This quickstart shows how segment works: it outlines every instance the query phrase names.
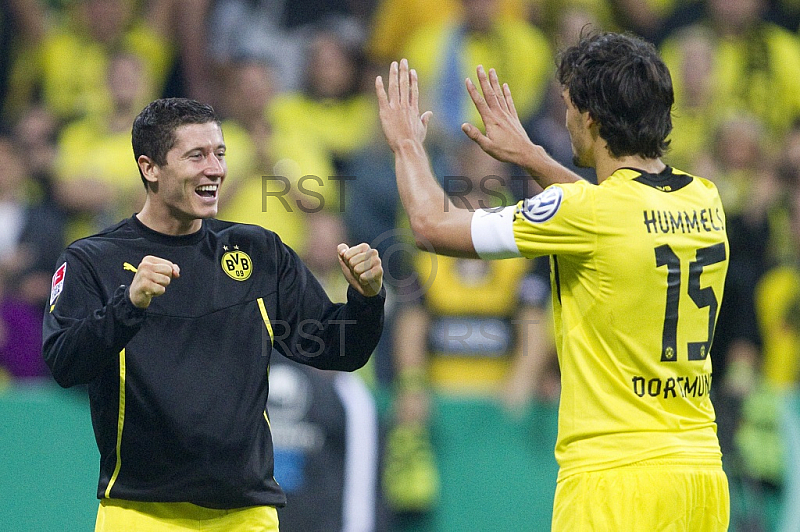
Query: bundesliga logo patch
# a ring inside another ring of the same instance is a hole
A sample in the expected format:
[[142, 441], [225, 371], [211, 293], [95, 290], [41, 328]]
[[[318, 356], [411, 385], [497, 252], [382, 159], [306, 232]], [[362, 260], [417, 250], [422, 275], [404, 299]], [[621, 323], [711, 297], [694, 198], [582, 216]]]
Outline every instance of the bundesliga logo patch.
[[52, 279], [50, 301], [51, 306], [57, 297], [62, 292], [64, 283], [65, 275], [67, 265], [65, 261], [56, 271]]
[[537, 223], [541, 223], [551, 219], [556, 213], [560, 207], [563, 197], [563, 191], [559, 186], [554, 186], [547, 189], [535, 197], [524, 200], [521, 211], [524, 217], [531, 222]]

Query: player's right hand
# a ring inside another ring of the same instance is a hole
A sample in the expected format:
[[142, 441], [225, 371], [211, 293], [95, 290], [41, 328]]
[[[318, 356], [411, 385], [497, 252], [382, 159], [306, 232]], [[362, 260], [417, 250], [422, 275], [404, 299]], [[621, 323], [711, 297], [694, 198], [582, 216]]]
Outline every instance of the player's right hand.
[[416, 70], [410, 69], [407, 59], [402, 59], [399, 63], [395, 61], [391, 63], [386, 88], [382, 76], [377, 76], [375, 84], [379, 108], [379, 115], [384, 133], [390, 147], [396, 154], [407, 141], [423, 143], [427, 133], [428, 123], [433, 114], [430, 110], [420, 114], [419, 108], [419, 85]]
[[164, 294], [172, 279], [180, 277], [180, 269], [177, 264], [165, 259], [148, 255], [143, 258], [138, 267], [130, 286], [129, 297], [134, 306], [144, 309], [149, 306], [153, 298]]

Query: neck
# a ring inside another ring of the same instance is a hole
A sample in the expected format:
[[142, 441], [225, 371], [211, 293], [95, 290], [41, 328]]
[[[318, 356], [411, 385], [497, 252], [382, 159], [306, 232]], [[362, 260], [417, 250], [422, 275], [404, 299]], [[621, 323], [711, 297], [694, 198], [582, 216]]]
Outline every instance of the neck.
[[160, 209], [150, 202], [148, 196], [142, 209], [136, 216], [144, 225], [153, 230], [160, 233], [173, 236], [179, 236], [192, 234], [200, 230], [202, 226], [202, 219], [197, 218], [191, 219], [182, 219], [169, 212], [164, 208]]
[[598, 184], [602, 182], [620, 168], [633, 168], [648, 173], [657, 174], [664, 170], [667, 166], [658, 158], [646, 158], [639, 156], [625, 156], [620, 158], [608, 157], [597, 162], [596, 169]]

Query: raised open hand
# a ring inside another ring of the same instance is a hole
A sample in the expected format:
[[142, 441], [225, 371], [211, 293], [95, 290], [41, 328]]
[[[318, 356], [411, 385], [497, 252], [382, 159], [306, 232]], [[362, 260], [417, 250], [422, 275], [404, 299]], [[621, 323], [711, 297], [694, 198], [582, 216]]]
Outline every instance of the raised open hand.
[[390, 148], [396, 152], [404, 141], [409, 140], [422, 143], [427, 133], [427, 126], [432, 114], [429, 110], [420, 115], [419, 108], [419, 88], [416, 70], [410, 69], [406, 58], [398, 62], [391, 62], [388, 78], [388, 91], [385, 87], [383, 79], [380, 75], [376, 79], [376, 90], [379, 106], [379, 114], [383, 130]]
[[482, 65], [477, 67], [477, 75], [480, 86], [480, 92], [469, 77], [466, 81], [467, 90], [483, 121], [486, 131], [484, 135], [474, 124], [464, 123], [461, 128], [467, 136], [474, 141], [487, 153], [500, 161], [513, 163], [525, 168], [526, 158], [530, 156], [535, 146], [530, 140], [519, 119], [508, 84], [501, 85], [495, 70], [490, 68], [488, 76]]

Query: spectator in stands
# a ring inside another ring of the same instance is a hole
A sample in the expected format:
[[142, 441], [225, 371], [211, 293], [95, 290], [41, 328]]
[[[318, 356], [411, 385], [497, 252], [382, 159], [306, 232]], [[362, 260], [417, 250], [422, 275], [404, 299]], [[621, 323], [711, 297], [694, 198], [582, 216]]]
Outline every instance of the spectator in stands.
[[[542, 104], [536, 114], [531, 117], [529, 121], [523, 123], [533, 142], [543, 146], [558, 162], [590, 181], [597, 183], [594, 169], [577, 167], [574, 163], [570, 137], [564, 122], [566, 108], [562, 98], [560, 86], [554, 78], [548, 81]], [[554, 15], [552, 41], [561, 47], [577, 42], [579, 34], [587, 28], [602, 28], [597, 6], [593, 9], [573, 0], [567, 0], [568, 6]], [[532, 178], [523, 182], [522, 180], [511, 182], [516, 199], [523, 199], [537, 194], [541, 189]], [[526, 190], [518, 190], [516, 184], [525, 184]], [[514, 173], [525, 176], [525, 172], [520, 169]]]
[[[377, 135], [377, 115], [370, 95], [364, 91], [363, 76], [363, 34], [359, 26], [350, 19], [329, 19], [315, 27], [307, 43], [303, 90], [281, 93], [272, 102], [269, 115], [273, 129], [273, 154], [279, 167], [303, 179], [303, 184], [292, 179], [292, 187], [304, 188], [305, 197], [302, 201], [306, 212], [316, 212], [323, 209], [342, 211], [341, 192], [355, 183], [338, 179], [350, 158]], [[355, 176], [362, 179], [368, 176]]]
[[131, 168], [130, 125], [140, 109], [150, 100], [152, 92], [146, 68], [137, 56], [125, 52], [110, 57], [105, 85], [111, 97], [111, 107], [102, 113], [75, 121], [67, 126], [59, 136], [56, 169], [56, 193], [59, 203], [69, 212], [70, 218], [67, 238], [71, 241], [91, 234], [111, 224], [113, 220], [131, 215], [140, 209], [144, 200], [145, 192], [141, 182], [136, 180], [137, 170]]
[[304, 67], [304, 48], [309, 28], [330, 16], [348, 16], [351, 12], [353, 0], [295, 0], [290, 2], [286, 0], [210, 0], [209, 35], [209, 49], [218, 64], [223, 65], [244, 56], [258, 59], [273, 65], [277, 71], [281, 90], [297, 90], [302, 86]]
[[610, 0], [615, 15], [621, 26], [630, 30], [658, 44], [668, 35], [683, 26], [695, 22], [703, 17], [703, 0]]
[[46, 107], [64, 122], [107, 111], [111, 104], [106, 78], [112, 54], [125, 51], [138, 57], [154, 92], [151, 97], [160, 95], [174, 62], [175, 56], [169, 34], [155, 23], [163, 19], [161, 14], [169, 0], [155, 0], [144, 5], [136, 0], [82, 0], [68, 4], [61, 12], [51, 13], [42, 36], [18, 56], [12, 71], [8, 111], [14, 116], [37, 97], [40, 92]]
[[13, 125], [12, 132], [16, 141], [24, 155], [24, 162], [27, 167], [27, 172], [35, 184], [36, 196], [56, 210], [61, 210], [54, 196], [55, 166], [58, 152], [57, 141], [59, 130], [59, 125], [54, 115], [44, 106], [39, 103], [23, 110], [19, 120]]
[[373, 397], [359, 376], [350, 373], [326, 372], [286, 361], [283, 356], [275, 355], [270, 370], [270, 395], [268, 405], [273, 433], [276, 478], [287, 495], [287, 506], [278, 510], [281, 532], [374, 532], [377, 526], [378, 419]]
[[800, 125], [795, 125], [786, 142], [778, 167], [787, 207], [790, 239], [784, 246], [786, 253], [776, 265], [768, 271], [760, 281], [756, 291], [756, 308], [763, 340], [763, 359], [762, 372], [765, 379], [774, 387], [785, 390], [796, 387], [800, 381]]
[[38, 0], [11, 0], [3, 4], [2, 18], [0, 16], [0, 110], [4, 110], [0, 115], [0, 126], [9, 127], [19, 115], [12, 116], [6, 104], [6, 100], [10, 74], [17, 56], [22, 50], [30, 49], [41, 40], [45, 26], [45, 11], [43, 3]]
[[[306, 237], [305, 214], [296, 201], [309, 202], [309, 197], [304, 197], [295, 186], [301, 176], [296, 168], [291, 164], [276, 165], [273, 135], [275, 129], [267, 111], [277, 93], [278, 75], [274, 67], [256, 58], [244, 58], [227, 65], [226, 83], [221, 107], [224, 115], [225, 140], [228, 147], [229, 185], [228, 197], [220, 204], [220, 217], [234, 221], [258, 225], [278, 232], [285, 243], [300, 253], [304, 252]], [[319, 156], [311, 151], [304, 154], [312, 166]]]
[[778, 182], [772, 169], [763, 124], [756, 118], [745, 114], [729, 119], [720, 124], [713, 138], [713, 146], [707, 157], [701, 157], [695, 164], [695, 171], [706, 176], [716, 184], [726, 210], [728, 235], [731, 251], [724, 298], [721, 305], [714, 342], [714, 374], [718, 384], [716, 391], [730, 397], [719, 409], [720, 439], [724, 446], [729, 440], [731, 426], [726, 425], [726, 408], [747, 393], [754, 384], [760, 363], [760, 343], [754, 305], [754, 288], [769, 264], [770, 237], [773, 232], [769, 215], [776, 208], [779, 197]]
[[518, 96], [517, 107], [522, 120], [527, 120], [538, 109], [545, 91], [546, 83], [552, 71], [551, 48], [547, 38], [541, 30], [522, 19], [506, 19], [501, 16], [499, 0], [461, 0], [461, 14], [436, 25], [422, 28], [409, 37], [404, 56], [414, 65], [423, 83], [422, 105], [436, 114], [437, 119], [428, 135], [432, 150], [438, 145], [445, 149], [447, 143], [460, 141], [463, 136], [459, 127], [467, 120], [477, 120], [477, 115], [463, 89], [465, 77], [473, 76], [476, 64], [490, 63], [497, 66], [498, 74], [514, 87]]
[[[428, 2], [424, 0], [379, 0], [374, 11], [367, 44], [367, 51], [370, 59], [380, 64], [397, 59], [405, 50], [410, 36], [422, 28], [443, 24], [459, 17], [462, 12], [461, 0], [442, 0], [435, 2]], [[524, 20], [532, 16], [532, 11], [536, 10], [539, 2], [530, 2], [523, 0], [500, 0], [500, 10], [504, 19]]]
[[[713, 51], [709, 63], [692, 64], [691, 68], [709, 73], [711, 95], [706, 100], [707, 107], [704, 119], [714, 127], [731, 114], [745, 112], [753, 114], [763, 122], [770, 140], [778, 143], [800, 113], [800, 44], [797, 35], [763, 18], [768, 6], [766, 0], [708, 0], [706, 4], [707, 18], [697, 24], [708, 29]], [[675, 138], [683, 132], [683, 113], [687, 95], [681, 88], [686, 69], [681, 67], [681, 40], [695, 37], [697, 32], [680, 33], [667, 38], [662, 47], [664, 59], [673, 73], [676, 92]]]
[[0, 159], [2, 166], [0, 173], [0, 225], [4, 228], [0, 235], [0, 366], [14, 378], [46, 376], [48, 371], [41, 356], [41, 340], [42, 312], [50, 292], [50, 276], [63, 242], [63, 221], [50, 206], [38, 203], [29, 197], [33, 185], [23, 161], [21, 148], [9, 137], [0, 137]]
[[698, 155], [711, 149], [713, 132], [718, 120], [716, 116], [718, 110], [715, 105], [716, 90], [714, 74], [715, 68], [715, 37], [711, 29], [701, 25], [693, 25], [677, 31], [673, 36], [665, 51], [672, 63], [673, 85], [676, 96], [676, 102], [673, 120], [681, 125], [680, 129], [671, 135], [670, 149], [666, 155], [670, 163], [678, 167], [692, 168]]

